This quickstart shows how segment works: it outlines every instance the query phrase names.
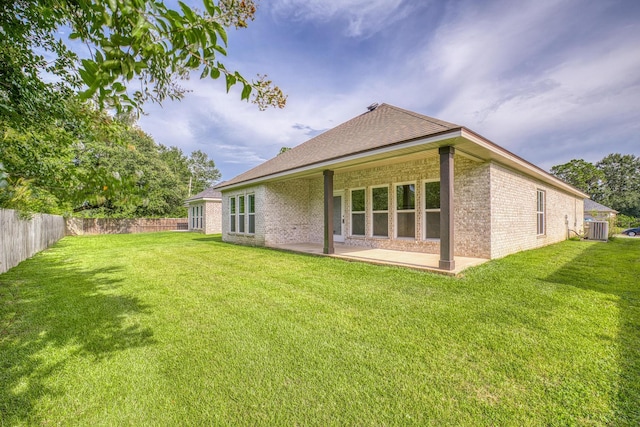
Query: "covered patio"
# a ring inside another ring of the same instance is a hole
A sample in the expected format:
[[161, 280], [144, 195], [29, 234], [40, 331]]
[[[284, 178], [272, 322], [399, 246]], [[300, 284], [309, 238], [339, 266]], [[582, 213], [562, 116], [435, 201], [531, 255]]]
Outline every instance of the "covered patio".
[[298, 243], [296, 244], [283, 244], [272, 246], [273, 248], [290, 251], [318, 255], [329, 256], [354, 261], [359, 261], [373, 264], [397, 266], [455, 276], [468, 267], [476, 266], [488, 261], [490, 259], [465, 257], [455, 257], [455, 268], [451, 270], [440, 268], [439, 264], [440, 258], [440, 254], [429, 254], [425, 253], [351, 246], [339, 243], [334, 243], [334, 253], [330, 254], [325, 254], [323, 250], [323, 245], [311, 243]]

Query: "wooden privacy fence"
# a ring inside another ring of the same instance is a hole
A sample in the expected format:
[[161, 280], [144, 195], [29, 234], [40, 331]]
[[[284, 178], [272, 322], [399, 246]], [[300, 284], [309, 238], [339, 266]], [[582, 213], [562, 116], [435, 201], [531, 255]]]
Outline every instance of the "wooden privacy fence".
[[62, 216], [43, 214], [36, 214], [30, 219], [21, 219], [15, 210], [0, 209], [0, 273], [4, 273], [24, 260], [47, 248], [65, 236], [65, 221]]
[[180, 230], [188, 230], [188, 222], [187, 218], [165, 218], [151, 219], [147, 218], [129, 219], [97, 218], [67, 218], [67, 235], [113, 234], [122, 234]]

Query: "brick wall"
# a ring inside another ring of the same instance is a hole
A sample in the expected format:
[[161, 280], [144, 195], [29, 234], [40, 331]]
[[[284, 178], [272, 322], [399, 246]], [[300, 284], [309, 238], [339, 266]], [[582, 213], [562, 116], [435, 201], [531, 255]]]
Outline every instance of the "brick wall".
[[[203, 200], [198, 202], [191, 202], [188, 207], [188, 220], [189, 230], [201, 231], [205, 234], [217, 234], [222, 232], [222, 204], [221, 200]], [[193, 208], [198, 208], [202, 206], [202, 228], [193, 228]]]
[[[553, 187], [498, 164], [491, 163], [491, 258], [498, 258], [519, 251], [539, 247], [567, 239], [567, 228], [581, 232], [583, 212], [583, 199], [571, 195]], [[546, 234], [537, 236], [537, 218], [536, 214], [538, 189], [545, 191], [546, 197]]]
[[[336, 173], [334, 179], [334, 191], [344, 190], [346, 243], [350, 245], [432, 253], [439, 253], [440, 243], [438, 239], [424, 239], [425, 229], [423, 195], [424, 181], [439, 180], [439, 156], [435, 153], [427, 158], [344, 173]], [[489, 176], [487, 164], [475, 162], [461, 156], [456, 156], [454, 163], [454, 196], [456, 240], [454, 250], [456, 256], [488, 257], [490, 252], [489, 235]], [[389, 238], [367, 237], [372, 236], [371, 211], [373, 205], [367, 200], [365, 214], [365, 237], [349, 237], [351, 226], [351, 189], [366, 188], [366, 198], [370, 198], [370, 187], [388, 185], [390, 197], [389, 226]], [[416, 239], [399, 239], [394, 237], [396, 216], [393, 205], [394, 201], [393, 192], [397, 183], [416, 183]], [[323, 238], [322, 221], [322, 178], [313, 187], [312, 194], [320, 194], [319, 202], [313, 205], [312, 222], [321, 225], [310, 237], [312, 242], [322, 243]]]
[[[439, 180], [439, 157], [436, 153], [427, 158], [342, 173], [336, 173], [334, 177], [334, 192], [343, 191], [345, 208], [345, 243], [358, 246], [417, 251], [429, 253], [439, 253], [439, 239], [422, 239], [424, 232], [424, 215], [422, 198], [424, 180]], [[323, 244], [323, 206], [324, 202], [323, 177], [297, 179], [267, 184], [238, 191], [224, 191], [223, 216], [223, 241], [255, 245], [271, 245], [308, 242]], [[455, 254], [459, 256], [490, 257], [489, 225], [489, 164], [475, 162], [461, 156], [455, 156], [455, 181], [456, 237]], [[370, 196], [370, 187], [388, 185], [390, 194], [389, 231], [390, 238], [367, 237], [372, 235], [371, 214], [371, 202], [366, 202], [366, 237], [350, 236], [351, 222], [351, 189], [365, 188], [368, 200]], [[393, 207], [393, 184], [403, 182], [416, 183], [416, 239], [394, 239], [395, 217]], [[249, 235], [229, 232], [228, 198], [234, 195], [256, 193], [256, 235]]]
[[204, 221], [204, 234], [217, 234], [222, 232], [222, 204], [221, 200], [210, 200], [205, 202], [203, 223]]
[[[567, 234], [566, 215], [571, 229], [576, 229], [582, 222], [582, 200], [495, 163], [474, 161], [457, 154], [454, 161], [454, 213], [455, 241], [454, 252], [456, 256], [494, 258], [518, 251], [552, 243], [565, 239]], [[439, 239], [424, 239], [424, 220], [423, 197], [424, 181], [439, 180], [439, 158], [437, 153], [425, 158], [347, 172], [336, 172], [334, 178], [334, 192], [344, 191], [345, 243], [349, 245], [433, 253], [439, 253]], [[223, 241], [254, 245], [271, 245], [309, 242], [322, 244], [324, 235], [323, 203], [323, 177], [317, 176], [266, 184], [237, 191], [224, 191], [223, 216]], [[416, 239], [394, 239], [395, 217], [393, 192], [397, 183], [416, 183]], [[256, 234], [252, 235], [229, 232], [228, 197], [251, 193], [256, 195]], [[372, 237], [370, 187], [385, 185], [389, 187], [389, 238]], [[351, 236], [351, 190], [366, 188], [365, 237]], [[536, 235], [536, 192], [538, 188], [546, 191], [547, 203], [547, 233], [541, 237]]]
[[[265, 246], [265, 224], [268, 220], [269, 213], [265, 206], [265, 192], [266, 190], [264, 184], [244, 189], [223, 192], [222, 201], [222, 241], [253, 246]], [[255, 194], [255, 207], [256, 211], [255, 234], [230, 232], [230, 221], [229, 198], [250, 194]]]

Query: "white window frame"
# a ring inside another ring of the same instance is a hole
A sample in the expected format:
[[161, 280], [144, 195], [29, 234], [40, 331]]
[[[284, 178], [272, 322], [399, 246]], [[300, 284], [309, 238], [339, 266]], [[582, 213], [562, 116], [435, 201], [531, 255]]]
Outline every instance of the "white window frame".
[[[369, 217], [370, 229], [370, 237], [378, 238], [385, 239], [383, 238], [389, 239], [389, 220], [391, 199], [390, 194], [390, 188], [388, 184], [384, 185], [377, 185], [369, 187], [370, 213]], [[373, 193], [374, 189], [378, 189], [383, 188], [387, 189], [387, 210], [374, 210], [374, 200]], [[387, 213], [387, 235], [378, 235], [374, 234], [374, 225], [375, 223], [374, 218], [375, 214], [382, 214]]]
[[[255, 193], [247, 193], [245, 201], [246, 205], [247, 217], [247, 221], [246, 234], [255, 234], [255, 225], [256, 227], [255, 220]], [[250, 229], [251, 219], [253, 217], [253, 231]], [[248, 201], [251, 199], [253, 200], [253, 213], [251, 208], [252, 204]]]
[[237, 216], [238, 218], [237, 222], [238, 226], [236, 231], [241, 234], [246, 234], [246, 216], [247, 218], [246, 211], [246, 194], [241, 194], [237, 196], [238, 204], [237, 208], [238, 212]]
[[191, 207], [191, 228], [195, 230], [202, 229], [202, 223], [203, 225], [202, 216], [203, 212], [202, 207], [202, 205], [196, 205]]
[[542, 236], [546, 235], [546, 191], [542, 189], [537, 189], [536, 194], [536, 230], [538, 236]]
[[[367, 198], [367, 194], [366, 187], [361, 187], [350, 189], [350, 234], [350, 235], [356, 237], [365, 237], [367, 234], [367, 218], [366, 214]], [[360, 211], [353, 211], [353, 191], [363, 191], [364, 197], [364, 210]], [[353, 229], [353, 214], [359, 214], [363, 216], [364, 220], [364, 229], [362, 234], [354, 234]]]
[[433, 241], [439, 241], [441, 237], [427, 237], [427, 213], [441, 212], [441, 205], [438, 209], [434, 208], [427, 209], [426, 205], [427, 199], [425, 189], [427, 183], [435, 182], [440, 183], [440, 179], [428, 179], [422, 181], [421, 193], [422, 199], [421, 204], [424, 214], [422, 220], [423, 229], [422, 236], [424, 240]]
[[[393, 183], [393, 199], [394, 221], [394, 238], [398, 239], [402, 239], [409, 240], [409, 239], [416, 240], [416, 229], [417, 225], [416, 216], [416, 212], [417, 182], [415, 181], [411, 181], [407, 182], [403, 182]], [[397, 202], [397, 190], [399, 186], [404, 186], [407, 185], [414, 185], [414, 205], [413, 209], [398, 209]], [[413, 237], [408, 237], [404, 236], [400, 237], [398, 235], [398, 213], [413, 213], [414, 217], [414, 228]]]
[[231, 196], [230, 198], [229, 196], [229, 215], [230, 225], [229, 232], [232, 233], [236, 233], [237, 231], [236, 219], [237, 217], [237, 199], [235, 196]]

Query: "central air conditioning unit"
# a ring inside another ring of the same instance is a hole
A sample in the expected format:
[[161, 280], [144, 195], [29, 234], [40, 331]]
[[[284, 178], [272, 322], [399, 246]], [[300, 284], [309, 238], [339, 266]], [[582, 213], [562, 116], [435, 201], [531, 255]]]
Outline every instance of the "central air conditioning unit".
[[590, 240], [594, 240], [607, 241], [608, 239], [608, 231], [609, 223], [605, 221], [593, 221], [589, 222], [589, 226], [587, 238]]

